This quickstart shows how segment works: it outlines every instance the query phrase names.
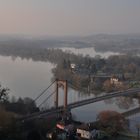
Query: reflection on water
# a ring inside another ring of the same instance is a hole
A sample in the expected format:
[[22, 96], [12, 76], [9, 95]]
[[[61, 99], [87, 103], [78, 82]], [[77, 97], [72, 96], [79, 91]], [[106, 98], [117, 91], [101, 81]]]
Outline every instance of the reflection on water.
[[[17, 97], [17, 98], [21, 96], [21, 97], [25, 97], [27, 96], [33, 98], [33, 99], [46, 88], [49, 86], [53, 77], [53, 75], [51, 71], [54, 66], [54, 65], [48, 62], [41, 62], [37, 61], [35, 62], [30, 59], [28, 60], [19, 58], [13, 59], [10, 57], [8, 57], [0, 56], [0, 67], [1, 65], [0, 72], [0, 80], [2, 85], [9, 88], [10, 90], [10, 95], [13, 95]], [[95, 95], [91, 94], [90, 96], [86, 94], [76, 94], [80, 92], [70, 89], [69, 90], [70, 94], [68, 94], [68, 101], [69, 103], [84, 99], [89, 98], [92, 96], [92, 97]], [[48, 94], [44, 95], [40, 100], [42, 101], [51, 93], [55, 90], [55, 85], [48, 90]], [[62, 105], [63, 101], [63, 92], [60, 88], [60, 105]], [[50, 101], [47, 104], [47, 106], [52, 106], [55, 104], [51, 101], [55, 98], [52, 96]]]
[[[73, 108], [73, 112], [76, 116], [76, 119], [83, 121], [89, 122], [97, 119], [96, 118], [96, 117], [98, 113], [104, 110], [110, 110], [117, 111], [121, 113], [135, 108], [139, 106], [138, 100], [134, 99], [132, 99], [132, 102], [134, 103], [130, 104], [129, 108], [125, 109], [127, 108], [123, 107], [125, 106], [125, 102], [124, 104], [123, 102], [124, 106], [122, 107], [121, 108], [118, 104], [118, 100], [121, 98], [124, 98], [122, 97], [116, 97], [118, 98], [114, 98], [102, 101], [97, 102], [87, 105], [74, 109]], [[80, 115], [78, 115], [79, 113]], [[80, 116], [80, 118], [78, 117]]]
[[0, 56], [0, 67], [1, 65], [0, 72], [0, 80], [2, 85], [8, 87], [10, 90], [12, 95], [19, 97], [19, 96], [23, 97], [28, 96], [34, 98], [35, 98], [40, 91], [48, 86], [51, 80], [52, 75], [51, 70], [54, 66], [50, 63], [46, 62], [35, 62], [31, 60], [25, 60], [27, 59], [22, 60], [22, 59], [18, 57], [14, 61], [10, 58], [12, 57], [6, 57]]
[[108, 52], [110, 51], [102, 53], [100, 52], [96, 52], [94, 48], [93, 47], [91, 48], [77, 48], [79, 49], [73, 48], [69, 48], [63, 47], [65, 48], [61, 48], [62, 50], [68, 52], [76, 54], [82, 54], [84, 56], [89, 55], [90, 57], [94, 57], [99, 55], [100, 56], [103, 58], [106, 58], [112, 55], [117, 55], [120, 53]]
[[138, 131], [138, 126], [140, 126], [140, 113], [136, 114], [134, 116], [130, 116], [129, 119], [130, 130], [131, 130], [135, 133], [139, 132]]
[[[18, 58], [12, 60], [11, 57], [8, 57], [0, 56], [0, 67], [1, 65], [0, 72], [0, 80], [2, 85], [9, 88], [11, 92], [10, 93], [10, 94], [15, 96], [18, 98], [19, 96], [23, 97], [27, 96], [33, 98], [33, 99], [47, 87], [51, 84], [51, 80], [53, 76], [51, 71], [54, 66], [54, 65], [48, 62], [35, 62], [30, 59], [29, 60]], [[118, 97], [120, 98], [115, 98], [86, 105], [72, 110], [73, 113], [76, 119], [87, 122], [96, 120], [96, 117], [99, 112], [103, 110], [114, 110], [119, 112], [123, 112], [134, 108], [138, 106], [139, 102], [135, 99], [123, 97]], [[97, 96], [97, 94], [89, 94], [79, 93], [79, 92], [69, 88], [68, 91], [68, 103], [70, 103], [85, 99], [86, 99]], [[54, 96], [52, 96], [50, 100], [41, 107], [50, 107], [54, 105]], [[62, 105], [64, 100], [62, 99], [64, 98], [62, 89], [60, 89], [59, 100], [59, 104]], [[40, 101], [38, 101], [38, 104], [46, 98], [49, 94], [45, 95], [44, 95]], [[55, 85], [47, 92], [52, 93], [55, 89]]]

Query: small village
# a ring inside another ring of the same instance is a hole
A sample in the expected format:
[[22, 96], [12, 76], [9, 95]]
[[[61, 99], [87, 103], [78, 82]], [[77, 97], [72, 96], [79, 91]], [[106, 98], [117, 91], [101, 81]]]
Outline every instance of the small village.
[[[125, 119], [124, 116], [117, 112], [113, 111], [103, 111], [103, 112], [99, 114], [97, 121], [93, 122], [86, 123], [82, 122], [74, 121], [70, 112], [67, 112], [67, 114], [64, 113], [61, 117], [60, 121], [57, 122], [55, 127], [52, 130], [48, 131], [46, 135], [47, 139], [52, 140], [110, 140], [115, 139], [114, 137], [121, 139], [121, 132], [125, 132], [124, 133], [122, 136], [122, 138], [127, 136], [123, 135], [127, 132], [131, 133], [128, 128], [128, 120]], [[137, 135], [132, 135], [134, 139], [137, 138]], [[104, 119], [105, 116], [108, 115], [108, 117]], [[129, 137], [131, 137], [130, 135]]]

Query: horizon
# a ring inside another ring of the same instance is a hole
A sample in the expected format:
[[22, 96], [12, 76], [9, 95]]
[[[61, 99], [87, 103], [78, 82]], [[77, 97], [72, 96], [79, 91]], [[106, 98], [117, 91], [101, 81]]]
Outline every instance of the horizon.
[[49, 35], [43, 34], [45, 35], [39, 35], [25, 34], [0, 34], [0, 37], [2, 37], [6, 38], [4, 37], [9, 38], [7, 37], [12, 38], [16, 38], [14, 39], [19, 38], [33, 38], [31, 39], [38, 38], [48, 38], [46, 37], [51, 38], [72, 38], [76, 37], [79, 38], [83, 37], [81, 38], [86, 37], [97, 36], [101, 35], [110, 36], [119, 36], [117, 35], [124, 36], [140, 36], [140, 33], [92, 33], [94, 34], [80, 35]]

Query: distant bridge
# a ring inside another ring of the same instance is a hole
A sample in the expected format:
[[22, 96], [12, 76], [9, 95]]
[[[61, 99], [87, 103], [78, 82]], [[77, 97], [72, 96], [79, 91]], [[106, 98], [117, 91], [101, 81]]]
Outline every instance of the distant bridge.
[[122, 116], [123, 114], [126, 118], [127, 117], [140, 113], [140, 107], [138, 107], [133, 109], [132, 109], [122, 113]]

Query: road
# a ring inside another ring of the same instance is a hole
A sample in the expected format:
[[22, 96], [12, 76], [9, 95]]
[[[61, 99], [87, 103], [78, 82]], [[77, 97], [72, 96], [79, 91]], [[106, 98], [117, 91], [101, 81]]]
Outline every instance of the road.
[[[88, 99], [84, 100], [69, 104], [67, 108], [70, 109], [76, 108], [82, 106], [93, 103], [98, 102], [104, 100], [105, 100], [116, 97], [123, 96], [127, 96], [131, 94], [135, 94], [139, 92], [140, 92], [140, 88], [133, 88], [135, 89], [131, 89], [123, 91], [114, 92], [110, 93], [106, 93], [106, 95], [101, 96]], [[34, 119], [39, 118], [40, 118], [44, 117], [43, 118], [54, 114], [58, 114], [58, 116], [63, 109], [63, 106], [60, 106], [60, 107], [56, 109], [54, 108], [48, 109], [48, 110], [35, 113], [28, 115], [21, 119], [26, 120]]]

